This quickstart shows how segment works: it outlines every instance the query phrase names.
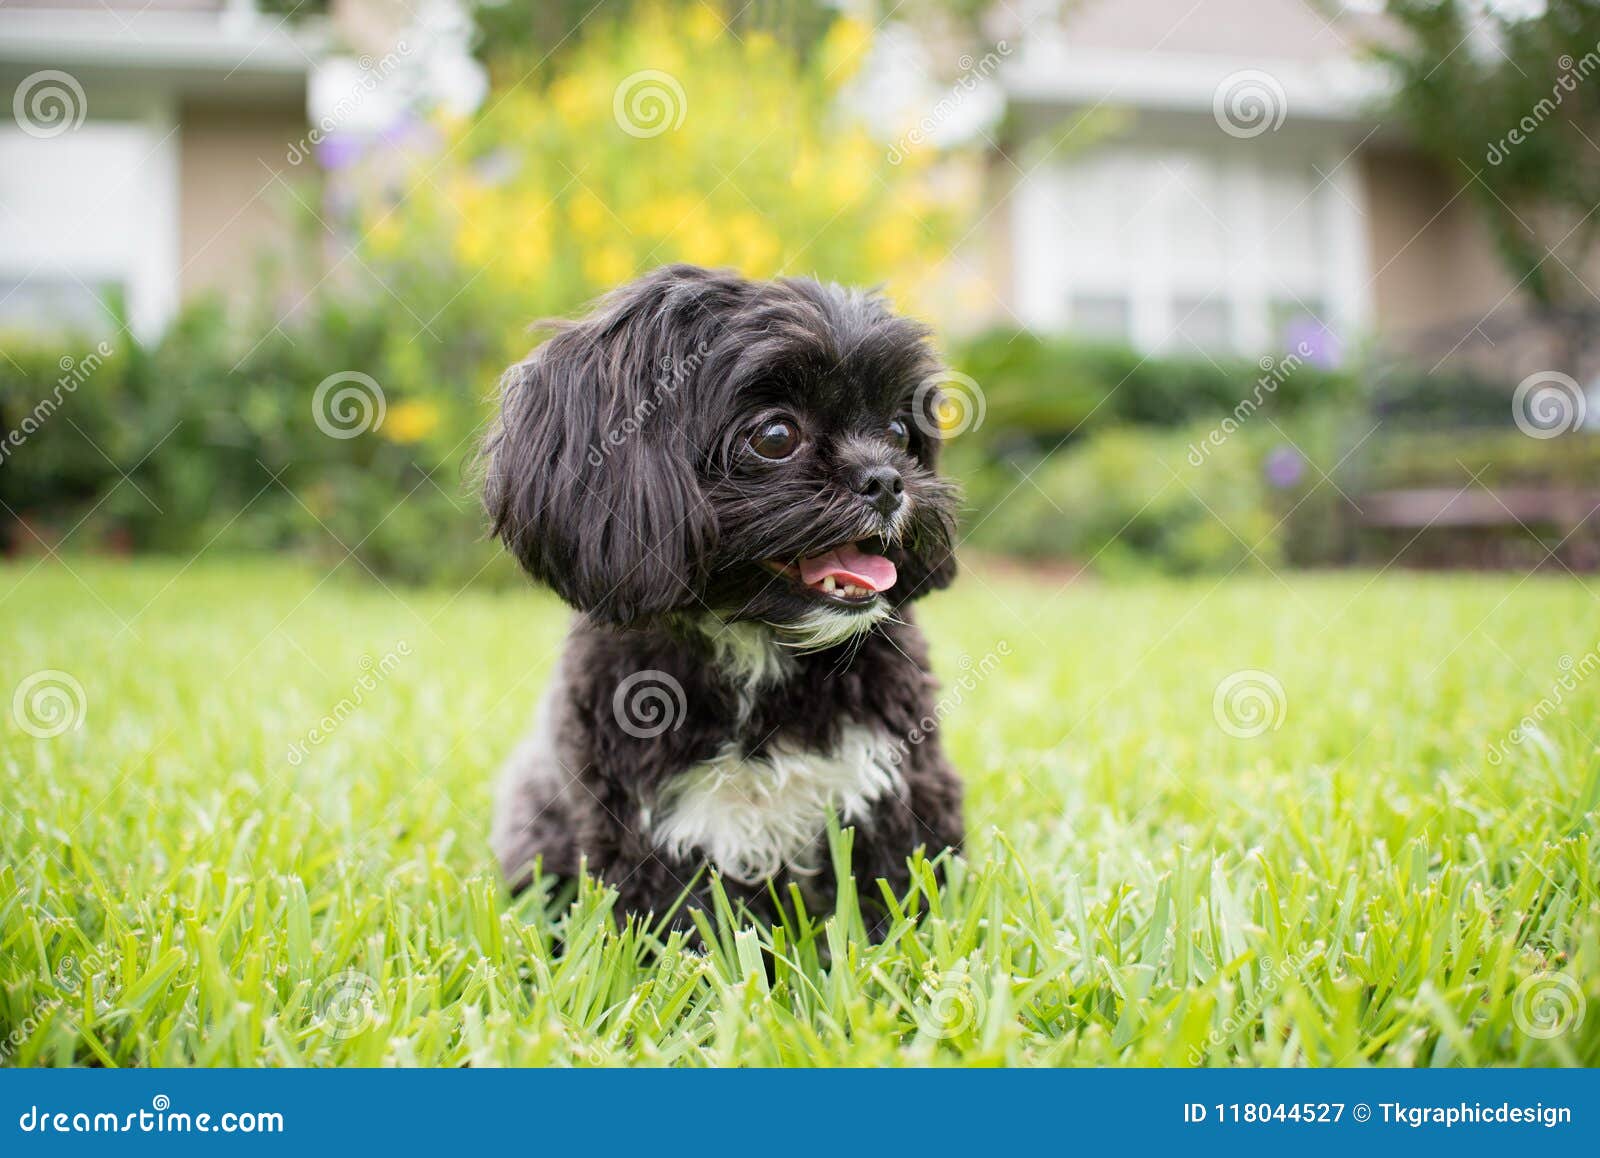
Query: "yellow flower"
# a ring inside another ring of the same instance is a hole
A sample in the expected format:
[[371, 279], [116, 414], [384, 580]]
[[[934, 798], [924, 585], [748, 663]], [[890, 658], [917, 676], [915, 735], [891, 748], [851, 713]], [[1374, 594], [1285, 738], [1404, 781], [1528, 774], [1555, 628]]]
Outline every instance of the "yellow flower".
[[615, 226], [615, 222], [605, 204], [591, 191], [583, 189], [574, 199], [569, 210], [569, 215], [575, 228], [581, 235], [595, 236], [610, 232]]
[[688, 30], [692, 39], [699, 44], [711, 44], [723, 34], [725, 24], [710, 4], [699, 4], [689, 13]]
[[378, 430], [389, 441], [400, 444], [411, 444], [421, 441], [439, 425], [440, 411], [436, 404], [424, 401], [405, 401], [390, 407]]
[[[579, 76], [565, 76], [553, 83], [548, 91], [551, 104], [565, 122], [572, 124], [588, 120], [595, 102], [586, 79]], [[533, 111], [537, 106], [529, 105], [529, 112]]]
[[584, 257], [583, 266], [586, 277], [594, 284], [602, 288], [609, 288], [626, 280], [634, 273], [634, 259], [630, 252], [620, 245], [610, 244], [591, 249]]
[[730, 217], [725, 230], [732, 249], [732, 263], [751, 277], [768, 277], [774, 270], [781, 252], [781, 242], [760, 217], [751, 212], [739, 212]]
[[851, 17], [846, 17], [835, 21], [824, 38], [820, 51], [824, 76], [829, 83], [836, 85], [849, 78], [861, 67], [872, 39], [872, 30], [864, 21]]
[[370, 245], [375, 253], [386, 256], [390, 255], [399, 250], [402, 234], [397, 214], [389, 213], [372, 219], [366, 231], [364, 240]]
[[909, 215], [891, 212], [868, 236], [867, 252], [872, 266], [877, 269], [892, 270], [900, 265], [915, 253], [919, 237], [919, 230], [915, 222]]

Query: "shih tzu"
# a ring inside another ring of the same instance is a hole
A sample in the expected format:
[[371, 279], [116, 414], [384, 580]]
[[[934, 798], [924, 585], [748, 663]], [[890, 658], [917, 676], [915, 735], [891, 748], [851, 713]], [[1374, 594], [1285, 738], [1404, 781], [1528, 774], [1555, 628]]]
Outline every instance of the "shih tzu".
[[758, 919], [771, 919], [794, 883], [812, 914], [829, 912], [836, 894], [827, 838], [829, 813], [855, 830], [851, 865], [864, 906], [878, 902], [877, 877], [904, 893], [911, 855], [961, 847], [961, 787], [939, 747], [925, 645], [909, 614], [912, 601], [952, 581], [956, 488], [936, 474], [940, 369], [924, 327], [893, 314], [878, 296], [797, 278], [763, 282], [678, 264], [658, 270], [610, 294], [586, 319], [567, 323], [504, 378], [500, 417], [484, 445], [485, 501], [494, 531], [527, 571], [580, 611], [532, 732], [505, 768], [493, 833], [494, 848], [513, 889], [527, 886], [537, 861], [546, 877], [592, 872], [618, 890], [620, 911], [690, 929], [689, 909], [710, 910], [709, 872]]

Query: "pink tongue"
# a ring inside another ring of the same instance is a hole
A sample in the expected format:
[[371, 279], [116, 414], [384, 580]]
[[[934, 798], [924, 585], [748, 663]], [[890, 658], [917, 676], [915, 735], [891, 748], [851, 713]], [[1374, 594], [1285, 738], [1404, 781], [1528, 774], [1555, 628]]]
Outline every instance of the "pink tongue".
[[825, 555], [800, 560], [801, 577], [807, 585], [815, 585], [831, 575], [837, 582], [853, 584], [877, 592], [886, 591], [896, 583], [897, 573], [894, 563], [884, 556], [865, 553], [852, 544], [839, 548]]

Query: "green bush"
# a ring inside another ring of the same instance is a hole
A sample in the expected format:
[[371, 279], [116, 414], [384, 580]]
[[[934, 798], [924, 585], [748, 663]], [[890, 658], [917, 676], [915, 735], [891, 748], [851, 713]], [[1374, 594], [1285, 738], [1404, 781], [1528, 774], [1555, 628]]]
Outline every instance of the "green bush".
[[1506, 430], [1452, 429], [1380, 431], [1353, 456], [1342, 474], [1350, 485], [1377, 490], [1465, 486], [1476, 475], [1478, 486], [1600, 490], [1600, 436], [1579, 431], [1547, 439], [1531, 438], [1512, 426]]
[[[409, 364], [396, 355], [406, 347], [389, 340], [394, 321], [383, 307], [328, 296], [291, 327], [274, 328], [270, 319], [237, 326], [215, 304], [190, 308], [155, 346], [108, 349], [80, 339], [41, 349], [10, 341], [0, 375], [0, 425], [23, 436], [0, 460], [0, 496], [16, 521], [7, 534], [12, 549], [35, 550], [38, 540], [79, 550], [110, 547], [169, 552], [287, 550], [338, 562], [348, 557], [374, 574], [413, 580], [472, 576], [493, 559], [467, 475], [494, 378], [459, 369], [470, 361], [447, 339], [434, 345], [425, 364]], [[357, 366], [378, 385], [384, 414], [352, 438], [334, 437], [318, 421], [340, 430], [327, 402], [318, 410], [312, 402], [319, 384]], [[71, 389], [60, 388], [62, 348], [82, 348]], [[247, 347], [252, 332], [267, 336]]]
[[1281, 416], [1309, 407], [1356, 398], [1359, 379], [1350, 373], [1323, 369], [1313, 364], [1308, 351], [1260, 362], [1234, 358], [1215, 360], [1203, 357], [1146, 356], [1125, 345], [1087, 342], [1070, 336], [1052, 336], [1001, 328], [959, 344], [950, 351], [953, 365], [976, 382], [987, 407], [983, 422], [971, 439], [989, 452], [1014, 457], [1049, 451], [1062, 442], [1108, 426], [1137, 425], [1176, 427], [1207, 419], [1219, 420], [1259, 391], [1264, 411]]
[[[1284, 517], [1313, 491], [1320, 477], [1273, 427], [1263, 424], [1237, 432], [1198, 461], [1193, 449], [1212, 428], [1195, 426], [1176, 431], [1118, 426], [1049, 456], [1023, 482], [1018, 471], [997, 470], [998, 478], [980, 481], [985, 494], [1007, 489], [1009, 497], [974, 515], [971, 542], [980, 549], [1035, 559], [1068, 558], [1108, 574], [1151, 569], [1173, 574], [1226, 571], [1239, 567], [1279, 566], [1297, 559], [1293, 519]], [[1305, 430], [1294, 441], [1305, 447]]]
[[[800, 271], [856, 284], [884, 283], [908, 309], [944, 252], [961, 208], [934, 194], [931, 152], [893, 166], [862, 125], [840, 114], [837, 94], [869, 50], [871, 29], [841, 16], [802, 59], [759, 31], [736, 36], [712, 9], [645, 4], [628, 20], [597, 21], [548, 74], [549, 85], [496, 93], [474, 120], [429, 124], [413, 173], [357, 169], [336, 174], [326, 210], [358, 240], [351, 259], [336, 262], [309, 297], [264, 284], [256, 305], [229, 317], [217, 305], [193, 305], [153, 348], [118, 347], [57, 399], [60, 347], [8, 341], [0, 366], [0, 438], [27, 420], [27, 438], [0, 462], [0, 497], [24, 526], [0, 527], [15, 548], [67, 538], [68, 547], [299, 551], [402, 579], [455, 579], [510, 571], [484, 535], [469, 469], [502, 370], [534, 344], [528, 326], [542, 316], [571, 313], [616, 284], [671, 260], [737, 268], [754, 277]], [[327, 432], [331, 399], [349, 389], [351, 407], [374, 406], [370, 422], [348, 439]], [[311, 243], [279, 269], [321, 270], [322, 217]], [[752, 134], [751, 125], [784, 125], [782, 132]]]

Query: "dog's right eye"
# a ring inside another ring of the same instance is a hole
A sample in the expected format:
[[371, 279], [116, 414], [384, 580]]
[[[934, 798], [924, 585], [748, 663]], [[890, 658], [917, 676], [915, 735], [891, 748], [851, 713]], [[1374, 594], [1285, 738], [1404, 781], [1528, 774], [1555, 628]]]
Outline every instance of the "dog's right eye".
[[799, 445], [800, 437], [797, 425], [788, 419], [775, 419], [762, 424], [749, 436], [748, 444], [760, 457], [771, 460], [779, 460], [789, 457]]

